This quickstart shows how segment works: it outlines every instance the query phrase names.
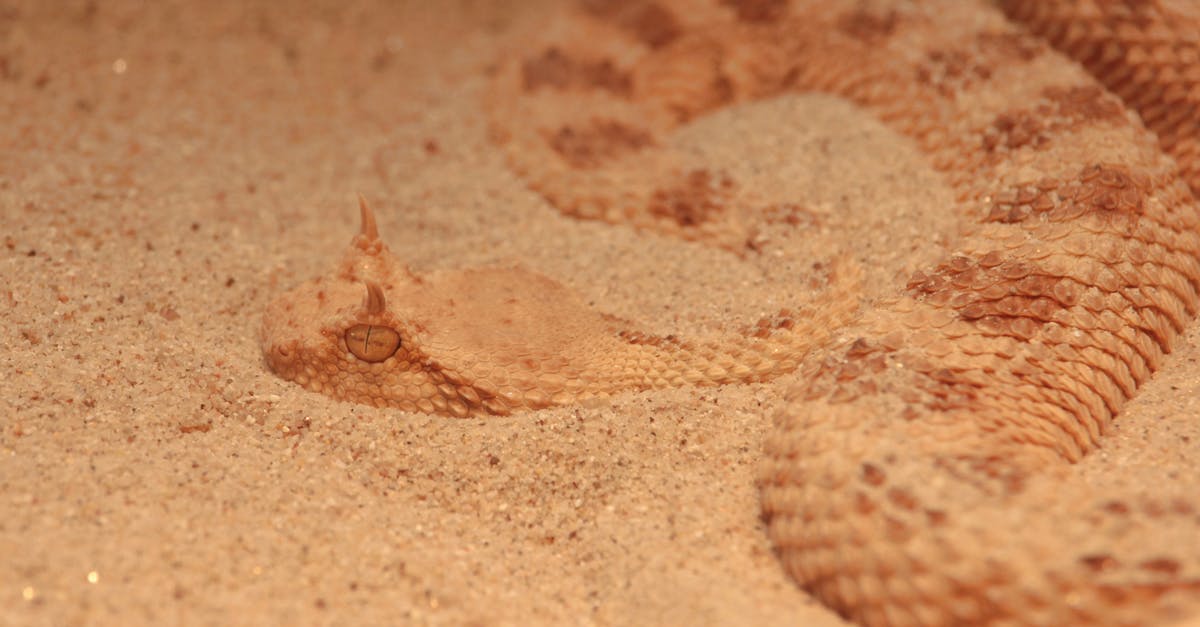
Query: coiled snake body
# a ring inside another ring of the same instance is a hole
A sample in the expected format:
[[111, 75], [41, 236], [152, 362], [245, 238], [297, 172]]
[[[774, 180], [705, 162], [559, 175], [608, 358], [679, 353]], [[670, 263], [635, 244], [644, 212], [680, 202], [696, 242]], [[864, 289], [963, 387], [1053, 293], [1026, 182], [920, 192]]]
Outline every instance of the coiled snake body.
[[[1200, 519], [1197, 501], [1098, 491], [1073, 474], [1071, 464], [1097, 448], [1121, 407], [1160, 365], [1200, 305], [1200, 130], [1200, 5], [1186, 0], [963, 1], [921, 0], [584, 1], [570, 5], [498, 70], [490, 99], [494, 131], [515, 171], [557, 208], [572, 216], [622, 222], [736, 249], [744, 243], [737, 183], [661, 141], [672, 129], [717, 109], [790, 91], [818, 91], [845, 98], [913, 140], [973, 213], [955, 242], [953, 253], [915, 274], [885, 303], [854, 318], [853, 269], [831, 270], [826, 307], [806, 312], [785, 311], [752, 327], [711, 338], [656, 337], [590, 309], [551, 280], [520, 269], [482, 269], [419, 277], [403, 269], [380, 242], [364, 203], [363, 230], [334, 275], [306, 283], [270, 305], [262, 341], [270, 364], [280, 375], [339, 398], [445, 414], [509, 413], [637, 388], [763, 380], [802, 366], [803, 377], [776, 418], [759, 481], [765, 518], [785, 568], [801, 586], [846, 616], [868, 625], [1003, 624], [1138, 624], [1195, 610], [1200, 604]], [[839, 339], [820, 359], [804, 359], [840, 326]]]

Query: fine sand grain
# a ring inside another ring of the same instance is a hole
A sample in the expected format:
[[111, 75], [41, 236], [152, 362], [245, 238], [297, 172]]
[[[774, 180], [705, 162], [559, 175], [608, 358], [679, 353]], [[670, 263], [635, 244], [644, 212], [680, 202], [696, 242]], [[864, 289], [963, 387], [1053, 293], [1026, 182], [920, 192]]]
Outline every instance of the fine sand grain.
[[[764, 432], [792, 377], [768, 384], [624, 394], [606, 401], [500, 418], [454, 420], [336, 402], [278, 379], [267, 370], [256, 339], [262, 309], [274, 294], [329, 268], [357, 228], [356, 191], [370, 199], [391, 249], [418, 270], [519, 263], [562, 281], [598, 308], [666, 334], [743, 323], [783, 307], [810, 305], [822, 266], [850, 257], [866, 269], [865, 304], [896, 290], [913, 270], [944, 252], [959, 220], [952, 195], [911, 144], [844, 102], [825, 97], [787, 97], [728, 109], [696, 121], [672, 137], [789, 208], [792, 218], [762, 228], [753, 254], [741, 255], [621, 227], [564, 218], [512, 175], [488, 137], [485, 97], [489, 68], [548, 2], [414, 2], [311, 2], [285, 9], [274, 3], [17, 3], [0, 9], [0, 584], [0, 625], [141, 624], [546, 624], [839, 625], [843, 622], [800, 592], [779, 567], [761, 524], [754, 478]], [[1096, 484], [1180, 483], [1200, 475], [1200, 328], [1194, 325], [1181, 347], [1122, 414], [1102, 450], [1081, 462]]]

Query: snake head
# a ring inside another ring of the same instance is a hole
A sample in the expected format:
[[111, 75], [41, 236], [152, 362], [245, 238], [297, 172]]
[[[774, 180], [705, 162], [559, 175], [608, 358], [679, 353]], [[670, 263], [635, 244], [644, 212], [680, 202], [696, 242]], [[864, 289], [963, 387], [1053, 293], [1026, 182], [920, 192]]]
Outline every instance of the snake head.
[[333, 398], [409, 411], [459, 416], [508, 413], [517, 408], [541, 407], [550, 403], [549, 395], [537, 392], [539, 377], [572, 352], [573, 337], [603, 322], [556, 282], [517, 267], [444, 271], [418, 275], [399, 262], [381, 240], [371, 209], [360, 195], [361, 228], [331, 272], [303, 282], [274, 299], [265, 310], [259, 341], [269, 367], [281, 377]]
[[[380, 237], [373, 214], [365, 199], [360, 195], [361, 228], [331, 272], [303, 282], [274, 299], [266, 308], [260, 332], [260, 342], [268, 364], [279, 376], [335, 398], [379, 405], [398, 405], [415, 410], [424, 408], [416, 400], [428, 396], [431, 378], [428, 370], [436, 366], [420, 349], [415, 337], [420, 332], [403, 313], [389, 306], [389, 301], [402, 302], [415, 300], [405, 295], [420, 287], [420, 279], [398, 263]], [[395, 403], [397, 394], [413, 402]]]

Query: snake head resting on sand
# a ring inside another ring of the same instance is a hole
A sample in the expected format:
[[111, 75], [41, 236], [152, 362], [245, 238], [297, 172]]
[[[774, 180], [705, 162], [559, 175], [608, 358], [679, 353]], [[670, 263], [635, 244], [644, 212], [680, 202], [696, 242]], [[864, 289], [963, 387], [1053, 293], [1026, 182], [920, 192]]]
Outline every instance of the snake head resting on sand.
[[[686, 339], [644, 333], [631, 323], [588, 307], [574, 292], [549, 278], [521, 267], [491, 267], [415, 274], [397, 259], [380, 239], [372, 211], [360, 196], [362, 226], [333, 272], [305, 282], [272, 301], [264, 317], [260, 338], [269, 366], [282, 377], [338, 399], [444, 415], [502, 414], [606, 396], [624, 390], [764, 380], [794, 369], [811, 347], [826, 339], [835, 319], [843, 318], [857, 306], [855, 290], [843, 289], [820, 311], [800, 315], [784, 310], [740, 331]], [[855, 281], [856, 272], [834, 269], [840, 282]]]

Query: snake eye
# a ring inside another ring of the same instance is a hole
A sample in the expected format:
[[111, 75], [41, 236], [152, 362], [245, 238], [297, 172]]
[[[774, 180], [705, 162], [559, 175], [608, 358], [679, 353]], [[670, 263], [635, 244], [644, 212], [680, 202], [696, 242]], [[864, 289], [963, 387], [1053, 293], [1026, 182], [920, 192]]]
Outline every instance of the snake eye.
[[[349, 351], [356, 357], [366, 362], [373, 363], [384, 361], [393, 355], [401, 345], [401, 338], [398, 332], [390, 327], [370, 324], [357, 324], [348, 328], [344, 333], [344, 340]], [[386, 309], [386, 303], [381, 286], [377, 283], [369, 281], [365, 283], [367, 293], [363, 311], [368, 315], [382, 314]], [[364, 216], [364, 234], [366, 234], [369, 211], [362, 200]]]
[[389, 327], [364, 324], [358, 324], [347, 329], [344, 334], [345, 342], [349, 351], [357, 358], [370, 363], [381, 362], [392, 356], [400, 348], [401, 340], [399, 333]]

